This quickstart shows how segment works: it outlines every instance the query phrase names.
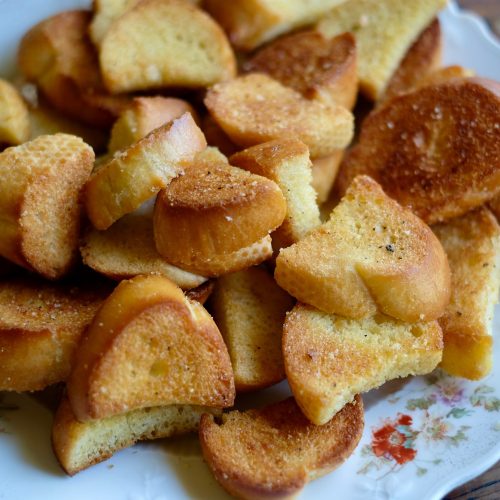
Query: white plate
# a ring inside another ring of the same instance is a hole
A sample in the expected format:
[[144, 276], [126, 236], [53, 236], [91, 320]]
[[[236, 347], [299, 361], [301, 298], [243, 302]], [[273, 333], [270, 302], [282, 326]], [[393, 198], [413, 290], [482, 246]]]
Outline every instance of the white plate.
[[[500, 347], [497, 342], [495, 350], [495, 369], [489, 377], [476, 383], [444, 376], [438, 372], [430, 376], [389, 383], [380, 390], [365, 395], [366, 426], [363, 438], [356, 452], [340, 469], [308, 485], [302, 495], [303, 499], [328, 499], [334, 497], [350, 500], [395, 498], [408, 500], [439, 499], [451, 489], [483, 472], [500, 458]], [[144, 443], [118, 453], [109, 460], [71, 478], [62, 473], [51, 451], [50, 439], [51, 413], [29, 397], [5, 393], [0, 403], [0, 498], [15, 500], [46, 498], [53, 500], [124, 499], [178, 499], [185, 498], [216, 499], [227, 498], [202, 461], [196, 438]], [[500, 47], [477, 17], [459, 12], [452, 4], [441, 16], [445, 34], [445, 62], [461, 64], [474, 69], [481, 75], [500, 80]], [[18, 40], [30, 25], [54, 12], [90, 4], [88, 0], [0, 0], [0, 75], [10, 74]], [[282, 386], [267, 392], [266, 399], [270, 399], [287, 390]], [[497, 308], [495, 331], [500, 332], [500, 309]], [[402, 445], [388, 448], [396, 438]]]

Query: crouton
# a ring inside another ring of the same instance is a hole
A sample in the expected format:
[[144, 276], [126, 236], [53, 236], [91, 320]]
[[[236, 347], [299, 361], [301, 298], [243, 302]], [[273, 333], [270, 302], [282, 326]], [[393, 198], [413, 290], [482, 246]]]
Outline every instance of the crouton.
[[337, 150], [336, 152], [326, 157], [316, 159], [312, 161], [312, 185], [317, 194], [317, 201], [319, 205], [327, 201], [334, 185], [344, 154], [344, 150]]
[[30, 126], [27, 107], [17, 89], [11, 84], [5, 80], [0, 79], [0, 144], [18, 145], [28, 140], [30, 135]]

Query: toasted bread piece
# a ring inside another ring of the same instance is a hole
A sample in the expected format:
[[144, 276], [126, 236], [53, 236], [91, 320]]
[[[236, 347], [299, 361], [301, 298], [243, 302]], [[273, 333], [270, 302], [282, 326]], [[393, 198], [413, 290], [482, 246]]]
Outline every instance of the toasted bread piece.
[[216, 85], [209, 90], [205, 99], [205, 103], [213, 117], [233, 142], [243, 147], [248, 147], [275, 139], [286, 137], [296, 137], [308, 146], [312, 158], [327, 156], [335, 151], [348, 145], [353, 135], [353, 116], [347, 109], [333, 103], [329, 104], [319, 101], [308, 100], [292, 89], [284, 86], [269, 76], [262, 74], [250, 74], [235, 79], [229, 82]]
[[86, 210], [90, 220], [97, 229], [103, 230], [109, 227], [122, 216], [133, 211], [163, 188], [182, 171], [179, 162], [183, 159], [189, 159], [206, 147], [206, 141], [201, 131], [197, 126], [190, 113], [186, 113], [179, 118], [154, 130], [145, 137], [125, 150], [117, 153], [111, 160], [95, 171], [87, 183], [85, 189]]
[[36, 25], [23, 37], [19, 49], [18, 58], [20, 69], [27, 78], [37, 84], [50, 103], [60, 111], [79, 121], [99, 127], [109, 127], [128, 101], [128, 99], [108, 96], [103, 86], [99, 70], [97, 56], [91, 43], [87, 36], [87, 29], [91, 15], [88, 11], [67, 11], [48, 18]]
[[485, 208], [480, 208], [465, 215], [433, 227], [434, 231], [440, 240], [448, 256], [452, 279], [452, 291], [450, 303], [444, 314], [439, 320], [444, 336], [444, 349], [441, 367], [453, 375], [475, 380], [485, 377], [491, 371], [493, 338], [491, 329], [495, 304], [498, 300], [498, 294], [500, 286], [500, 227], [491, 212]]
[[191, 300], [194, 300], [198, 302], [203, 306], [212, 294], [215, 288], [216, 280], [209, 280], [195, 288], [191, 289], [186, 292], [186, 296]]
[[409, 49], [401, 62], [389, 81], [384, 93], [382, 100], [387, 100], [412, 90], [417, 87], [420, 81], [435, 71], [441, 62], [442, 46], [441, 25], [436, 17], [423, 32], [419, 36]]
[[98, 272], [116, 280], [127, 279], [140, 274], [158, 273], [166, 276], [180, 287], [186, 289], [197, 287], [206, 281], [205, 277], [193, 274], [171, 265], [160, 256], [156, 249], [153, 233], [153, 222], [151, 216], [143, 215], [129, 214], [118, 221], [105, 231], [99, 231], [93, 228], [89, 227], [84, 235], [80, 249], [83, 261], [86, 265]]
[[54, 452], [60, 464], [67, 474], [73, 475], [80, 471], [105, 460], [112, 456], [115, 452], [133, 445], [139, 441], [156, 439], [177, 436], [197, 431], [202, 414], [221, 414], [219, 409], [198, 406], [180, 405], [160, 406], [134, 410], [124, 414], [87, 422], [79, 422], [75, 417], [68, 399], [64, 396], [55, 414], [52, 432], [52, 442]]
[[15, 87], [6, 80], [0, 79], [0, 144], [18, 145], [28, 140], [30, 133], [30, 125], [28, 115], [28, 109], [21, 96]]
[[335, 182], [344, 154], [344, 150], [337, 150], [336, 152], [326, 157], [316, 159], [312, 161], [312, 186], [317, 194], [317, 201], [319, 205], [327, 201]]
[[500, 83], [482, 79], [456, 79], [443, 84], [427, 86], [394, 99], [365, 119], [357, 145], [347, 154], [339, 173], [339, 188], [343, 192], [356, 175], [367, 174], [379, 182], [387, 194], [403, 205], [410, 207], [417, 215], [430, 224], [461, 215], [493, 198], [500, 190], [500, 126], [497, 121], [500, 111]]
[[94, 155], [93, 150], [78, 137], [64, 134], [42, 136], [19, 146], [9, 148], [0, 153], [0, 255], [30, 270], [35, 271], [49, 279], [56, 279], [68, 272], [76, 260], [78, 249], [78, 241], [82, 209], [79, 202], [80, 193], [92, 170]]
[[495, 216], [498, 222], [499, 220], [500, 222], [500, 195], [497, 195], [488, 202], [488, 207]]
[[31, 140], [41, 135], [47, 135], [59, 133], [59, 132], [74, 135], [82, 138], [84, 142], [90, 145], [96, 153], [105, 151], [107, 146], [108, 139], [108, 135], [105, 130], [80, 123], [73, 120], [67, 117], [51, 107], [45, 102], [39, 99], [36, 106], [29, 105], [30, 138]]
[[377, 310], [401, 320], [410, 322], [435, 320], [444, 312], [450, 297], [450, 272], [445, 252], [430, 228], [411, 212], [387, 196], [376, 182], [365, 175], [355, 179], [342, 200], [333, 211], [329, 220], [296, 244], [281, 250], [276, 262], [275, 277], [279, 285], [299, 300], [312, 305], [326, 312], [354, 318], [361, 318], [375, 314]]
[[[214, 148], [209, 148], [196, 156], [191, 162], [183, 162], [185, 174], [175, 179], [157, 197], [154, 213], [154, 230], [156, 245], [159, 253], [169, 262], [182, 268], [208, 276], [216, 276], [219, 272], [220, 263], [234, 255], [237, 268], [227, 268], [221, 270], [226, 273], [242, 269], [236, 252], [240, 252], [255, 244], [260, 248], [268, 246], [262, 239], [283, 223], [286, 212], [286, 201], [280, 189], [273, 181], [229, 165], [226, 158]], [[253, 265], [263, 262], [261, 259], [246, 264]], [[259, 258], [260, 250], [254, 255]]]
[[104, 81], [108, 89], [113, 93], [177, 86], [194, 88], [207, 86], [234, 77], [236, 73], [236, 66], [234, 54], [224, 33], [211, 17], [185, 0], [142, 0], [111, 24], [100, 45], [99, 58]]
[[352, 0], [333, 9], [319, 22], [317, 29], [327, 37], [335, 36], [348, 31], [354, 33], [357, 42], [358, 54], [358, 73], [360, 81], [360, 88], [367, 98], [378, 100], [383, 94], [388, 82], [411, 45], [436, 15], [438, 11], [446, 5], [446, 0], [422, 0], [414, 2], [395, 0]]
[[235, 394], [233, 374], [228, 353], [219, 330], [208, 313], [198, 302], [187, 299], [180, 288], [162, 275], [148, 275], [121, 282], [101, 307], [83, 338], [75, 357], [74, 366], [67, 385], [70, 402], [76, 417], [81, 421], [103, 418], [141, 408], [163, 405], [182, 404], [221, 407], [232, 406]]
[[439, 84], [448, 82], [451, 80], [456, 79], [471, 78], [477, 75], [475, 73], [473, 70], [457, 65], [451, 65], [453, 66], [448, 66], [437, 69], [433, 72], [429, 73], [419, 80], [416, 87], [419, 88], [426, 86]]
[[309, 232], [320, 225], [319, 209], [316, 200], [316, 194], [312, 186], [311, 162], [309, 158], [309, 151], [306, 145], [300, 141], [292, 138], [275, 140], [252, 147], [234, 155], [230, 159], [230, 163], [258, 175], [266, 177], [274, 181], [280, 188], [286, 200], [287, 212], [283, 223], [273, 234], [273, 242], [276, 248], [288, 246], [300, 240]]
[[275, 41], [262, 49], [242, 66], [245, 72], [258, 72], [267, 74], [283, 84], [292, 88], [307, 98], [316, 99], [324, 99], [327, 103], [332, 100], [348, 109], [352, 109], [356, 100], [358, 88], [356, 46], [355, 38], [349, 32], [330, 39], [325, 38], [321, 33], [314, 31], [307, 31], [286, 36]]
[[199, 432], [204, 458], [220, 484], [231, 494], [239, 498], [250, 499], [264, 499], [293, 498], [304, 487], [306, 483], [330, 472], [342, 464], [353, 452], [361, 438], [364, 425], [364, 415], [362, 399], [358, 396], [353, 403], [347, 405], [329, 422], [321, 426], [312, 425], [304, 416], [292, 397], [261, 409], [243, 412], [235, 411], [223, 414], [221, 423], [217, 423], [212, 415], [206, 414], [202, 416]]
[[295, 28], [311, 24], [317, 20], [331, 8], [346, 0], [234, 0], [230, 2], [226, 0], [204, 0], [204, 6], [208, 11], [223, 27], [227, 32], [232, 43], [238, 49], [249, 51], [281, 34], [286, 33]]
[[155, 129], [173, 120], [181, 117], [184, 113], [189, 112], [197, 121], [197, 114], [189, 103], [180, 99], [157, 96], [155, 97], [137, 97], [133, 99], [131, 104], [120, 116], [113, 126], [108, 149], [110, 154], [126, 148], [144, 137]]
[[281, 346], [282, 330], [286, 312], [292, 308], [295, 301], [275, 283], [274, 279], [264, 269], [253, 267], [239, 272], [226, 275], [218, 279], [211, 300], [211, 311], [228, 347], [234, 374], [236, 391], [252, 390], [272, 385], [285, 378]]
[[97, 310], [111, 289], [106, 283], [88, 279], [78, 286], [73, 283], [48, 283], [34, 277], [12, 277], [3, 279], [0, 283], [0, 391], [29, 391], [40, 390], [52, 384], [66, 380], [70, 372], [72, 357], [85, 328], [89, 325]]
[[442, 331], [437, 321], [412, 323], [404, 323], [382, 315], [378, 315], [360, 320], [350, 319], [324, 313], [310, 306], [299, 304], [287, 316], [283, 331], [283, 354], [288, 381], [298, 404], [309, 420], [318, 425], [325, 424], [358, 393], [366, 392], [379, 386], [389, 380], [410, 375], [421, 375], [431, 372], [441, 360], [443, 347]]
[[208, 113], [203, 119], [201, 127], [209, 146], [215, 147], [220, 150], [221, 153], [228, 157], [240, 150], [241, 148], [234, 144], [227, 135]]

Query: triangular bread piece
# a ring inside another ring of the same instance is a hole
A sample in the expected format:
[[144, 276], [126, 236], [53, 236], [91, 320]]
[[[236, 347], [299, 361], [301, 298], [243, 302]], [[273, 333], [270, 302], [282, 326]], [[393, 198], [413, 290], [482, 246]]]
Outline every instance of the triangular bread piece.
[[443, 312], [448, 303], [450, 294], [450, 272], [443, 248], [429, 227], [409, 211], [387, 196], [376, 182], [364, 175], [355, 179], [344, 197], [331, 214], [330, 220], [290, 247], [281, 250], [276, 262], [275, 277], [279, 285], [299, 300], [312, 305], [326, 312], [357, 318], [373, 315], [377, 310], [404, 321], [432, 320], [438, 318]]
[[278, 498], [294, 498], [308, 482], [328, 473], [340, 466], [353, 452], [361, 437], [364, 424], [364, 414], [362, 400], [358, 395], [353, 403], [347, 405], [329, 422], [321, 426], [312, 425], [303, 415], [293, 397], [263, 408], [244, 412], [234, 411], [223, 414], [221, 423], [217, 422], [212, 415], [202, 415], [199, 432], [204, 458], [220, 484], [232, 495], [239, 498], [251, 499]]
[[258, 145], [235, 154], [230, 159], [230, 163], [258, 175], [269, 178], [279, 186], [285, 198], [287, 206], [287, 212], [283, 223], [273, 234], [273, 246], [278, 249], [292, 244], [300, 240], [309, 232], [320, 225], [319, 209], [316, 200], [316, 194], [312, 186], [312, 176], [311, 163], [307, 146], [299, 140], [291, 138], [272, 141]]
[[103, 77], [106, 87], [113, 93], [169, 87], [204, 87], [234, 77], [236, 72], [235, 56], [224, 33], [218, 24], [203, 11], [184, 0], [142, 0], [112, 23], [100, 44], [99, 57]]
[[262, 49], [243, 65], [244, 72], [252, 72], [265, 73], [279, 81], [284, 85], [292, 88], [307, 98], [314, 99], [323, 99], [327, 102], [331, 100], [348, 109], [352, 109], [356, 100], [358, 88], [356, 42], [352, 34], [346, 33], [330, 39], [325, 38], [322, 34], [316, 31], [306, 31], [280, 38]]
[[282, 329], [286, 312], [292, 308], [296, 301], [277, 285], [271, 275], [262, 268], [253, 267], [245, 270], [220, 277], [217, 281], [214, 292], [210, 300], [211, 311], [228, 347], [235, 379], [236, 391], [252, 390], [269, 386], [285, 378], [281, 347]]
[[73, 282], [61, 283], [49, 283], [34, 277], [4, 277], [0, 283], [0, 391], [31, 391], [40, 390], [52, 384], [66, 380], [70, 372], [72, 358], [84, 330], [90, 323], [101, 304], [112, 289], [108, 283], [85, 276], [78, 285]]
[[272, 140], [285, 137], [296, 137], [308, 146], [312, 158], [327, 156], [335, 151], [348, 145], [353, 136], [353, 118], [351, 113], [343, 107], [335, 104], [305, 99], [301, 94], [264, 74], [249, 74], [215, 86], [208, 90], [205, 103], [212, 116], [233, 142], [243, 147], [248, 147]]
[[500, 227], [491, 212], [485, 208], [480, 208], [463, 216], [433, 227], [447, 254], [450, 265], [452, 282], [451, 301], [444, 314], [439, 320], [444, 336], [444, 346], [442, 368], [453, 375], [475, 380], [485, 377], [491, 371], [493, 338], [491, 329], [495, 305], [498, 301], [498, 295], [500, 284]]
[[382, 100], [387, 100], [414, 89], [422, 79], [426, 78], [427, 75], [437, 69], [441, 61], [442, 45], [441, 27], [437, 17], [419, 36], [408, 50], [405, 56], [391, 78], [385, 90]]
[[73, 369], [67, 385], [70, 402], [76, 417], [81, 421], [103, 418], [136, 409], [161, 405], [182, 404], [221, 407], [232, 406], [234, 398], [234, 381], [229, 356], [219, 331], [209, 314], [200, 304], [185, 297], [182, 290], [165, 277], [158, 275], [148, 275], [121, 282], [101, 307], [87, 331], [76, 354]]
[[356, 394], [368, 391], [379, 386], [389, 380], [410, 375], [419, 375], [431, 372], [441, 361], [443, 345], [442, 332], [437, 321], [426, 323], [403, 323], [382, 315], [359, 320], [355, 320], [324, 313], [310, 306], [299, 304], [287, 315], [283, 332], [283, 353], [287, 378], [297, 402], [309, 420], [318, 425], [325, 424], [347, 403], [353, 400]]
[[89, 226], [83, 237], [80, 249], [83, 261], [87, 266], [104, 275], [117, 280], [127, 279], [140, 274], [160, 273], [164, 275], [183, 289], [188, 289], [196, 287], [206, 281], [205, 277], [185, 271], [166, 262], [156, 250], [153, 232], [153, 224], [152, 217], [144, 215], [129, 214], [118, 221], [105, 231], [99, 231]]
[[225, 0], [205, 0], [204, 6], [224, 28], [228, 34], [231, 41], [236, 48], [249, 51], [265, 42], [293, 29], [313, 23], [331, 8], [346, 0], [235, 0], [229, 2]]
[[[215, 276], [221, 272], [231, 272], [242, 269], [238, 252], [249, 256], [260, 257], [251, 247], [255, 245], [262, 247], [268, 234], [282, 224], [286, 211], [286, 202], [280, 189], [273, 181], [229, 165], [226, 158], [214, 148], [208, 148], [189, 162], [183, 162], [184, 174], [173, 181], [157, 198], [154, 213], [154, 231], [157, 249], [167, 261], [179, 267], [208, 276]], [[262, 259], [252, 262], [247, 259], [246, 266], [261, 263]], [[228, 257], [227, 266], [224, 270], [224, 257]]]
[[29, 116], [27, 107], [17, 89], [6, 80], [0, 79], [0, 144], [18, 145], [28, 140], [30, 135], [30, 127]]
[[358, 72], [360, 80], [360, 88], [368, 98], [375, 100], [381, 97], [391, 77], [410, 46], [436, 15], [438, 11], [446, 5], [446, 0], [427, 0], [411, 1], [389, 0], [351, 0], [333, 9], [319, 22], [317, 29], [327, 37], [335, 36], [348, 31], [354, 33], [357, 41], [358, 53]]
[[403, 205], [409, 207], [428, 224], [439, 222], [461, 215], [493, 198], [500, 190], [500, 126], [498, 118], [500, 111], [500, 83], [482, 79], [455, 79], [443, 84], [427, 86], [392, 100], [368, 116], [363, 123], [358, 143], [346, 156], [339, 173], [339, 188], [343, 193], [355, 175], [368, 174], [381, 184], [386, 193]]
[[65, 134], [44, 135], [18, 146], [9, 148], [0, 153], [0, 255], [30, 270], [35, 271], [49, 279], [57, 279], [67, 273], [76, 261], [82, 208], [80, 204], [80, 193], [92, 170], [94, 159], [92, 148], [86, 144], [78, 137]]
[[87, 422], [78, 422], [72, 410], [68, 399], [64, 396], [55, 414], [52, 432], [52, 443], [54, 452], [60, 464], [67, 474], [73, 475], [80, 471], [105, 460], [121, 449], [129, 447], [142, 440], [150, 440], [177, 436], [197, 431], [202, 414], [212, 414], [219, 415], [222, 410], [207, 407], [183, 405], [160, 406], [142, 409], [134, 410], [124, 414]]
[[85, 187], [85, 203], [88, 216], [93, 225], [100, 230], [106, 229], [122, 216], [133, 211], [165, 187], [171, 180], [182, 172], [180, 160], [193, 158], [195, 154], [207, 147], [203, 134], [194, 121], [190, 113], [185, 113], [181, 117], [154, 130], [149, 134], [123, 151], [117, 152], [111, 160], [95, 170]]

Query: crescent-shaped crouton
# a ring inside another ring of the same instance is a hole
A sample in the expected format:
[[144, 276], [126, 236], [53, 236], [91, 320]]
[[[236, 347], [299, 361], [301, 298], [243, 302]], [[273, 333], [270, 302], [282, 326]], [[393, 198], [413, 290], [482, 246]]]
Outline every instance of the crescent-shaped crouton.
[[350, 319], [321, 312], [310, 306], [298, 304], [286, 318], [283, 333], [283, 353], [287, 378], [298, 405], [310, 421], [320, 426], [327, 422], [359, 393], [366, 392], [379, 386], [389, 380], [410, 375], [421, 375], [431, 372], [441, 361], [443, 345], [442, 332], [437, 321], [426, 323], [403, 323], [381, 315], [359, 320]]
[[223, 414], [220, 424], [209, 414], [202, 415], [199, 434], [205, 460], [219, 482], [230, 494], [242, 499], [277, 499], [294, 498], [307, 483], [336, 469], [352, 454], [361, 437], [364, 424], [364, 413], [362, 399], [358, 396], [353, 403], [347, 405], [329, 422], [321, 426], [312, 425], [303, 415], [293, 397], [260, 409], [243, 412], [235, 411]]
[[232, 406], [234, 398], [234, 379], [228, 353], [219, 330], [206, 310], [197, 301], [189, 301], [178, 287], [165, 277], [158, 275], [148, 275], [121, 282], [100, 308], [82, 340], [76, 354], [72, 372], [68, 380], [67, 389], [72, 408], [78, 420], [85, 421], [103, 418], [150, 406], [181, 404], [221, 407]]
[[93, 168], [94, 154], [91, 147], [86, 144], [78, 137], [65, 134], [43, 135], [19, 146], [9, 148], [0, 153], [0, 255], [30, 270], [35, 271], [49, 279], [56, 279], [67, 273], [75, 262], [78, 254], [78, 242], [82, 209], [79, 200], [81, 191]]
[[168, 87], [206, 87], [235, 76], [236, 66], [234, 54], [224, 33], [217, 23], [203, 11], [184, 0], [142, 0], [111, 24], [100, 45], [99, 56], [102, 73], [106, 87], [113, 93]]
[[450, 272], [445, 252], [430, 228], [412, 213], [387, 196], [376, 182], [365, 176], [355, 179], [340, 203], [332, 212], [330, 220], [290, 247], [281, 250], [276, 262], [275, 276], [279, 285], [299, 300], [312, 305], [324, 311], [354, 318], [366, 317], [374, 314], [377, 310], [401, 320], [411, 322], [437, 319], [444, 311], [450, 296]]

